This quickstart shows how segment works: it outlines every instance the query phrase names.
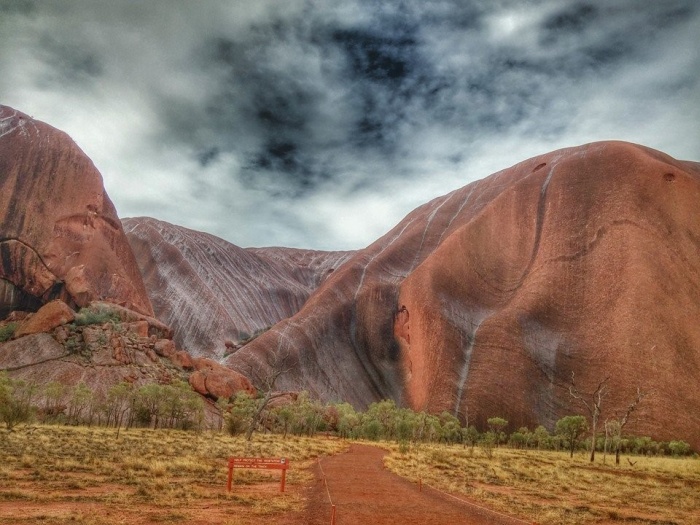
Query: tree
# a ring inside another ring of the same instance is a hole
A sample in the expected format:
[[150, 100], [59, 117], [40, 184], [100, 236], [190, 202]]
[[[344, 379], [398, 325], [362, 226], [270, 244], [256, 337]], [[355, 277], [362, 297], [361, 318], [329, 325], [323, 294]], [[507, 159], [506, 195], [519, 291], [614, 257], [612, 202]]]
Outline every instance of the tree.
[[338, 426], [338, 431], [341, 437], [346, 438], [353, 437], [356, 433], [361, 421], [360, 417], [353, 406], [346, 402], [338, 404], [336, 406], [339, 413]]
[[68, 423], [76, 425], [80, 422], [83, 414], [90, 405], [93, 399], [93, 393], [84, 382], [80, 382], [72, 390], [68, 404]]
[[0, 419], [5, 425], [10, 432], [18, 424], [27, 422], [31, 420], [33, 411], [32, 404], [33, 397], [36, 391], [35, 386], [22, 380], [14, 380], [9, 377], [6, 372], [0, 372]]
[[508, 424], [508, 421], [502, 418], [498, 417], [492, 417], [487, 420], [488, 427], [490, 432], [495, 436], [495, 440], [496, 446], [501, 440], [501, 436], [505, 428]]
[[588, 429], [586, 418], [580, 415], [574, 416], [566, 416], [557, 421], [556, 426], [556, 432], [565, 438], [569, 446], [570, 453], [570, 457], [573, 457], [574, 451], [582, 436]]
[[258, 393], [256, 400], [256, 408], [250, 418], [250, 422], [246, 434], [246, 440], [251, 441], [254, 432], [265, 410], [271, 401], [288, 394], [284, 392], [275, 392], [274, 387], [279, 377], [291, 371], [293, 367], [290, 356], [288, 352], [281, 352], [273, 355], [264, 372], [259, 370], [255, 374], [253, 370], [249, 370], [248, 377], [253, 381]]
[[691, 449], [690, 445], [684, 441], [671, 441], [668, 446], [669, 449], [674, 456], [682, 456], [690, 454]]
[[597, 386], [593, 393], [588, 394], [580, 392], [576, 386], [574, 373], [572, 370], [571, 379], [571, 384], [569, 388], [569, 392], [571, 397], [579, 401], [588, 411], [591, 419], [591, 450], [590, 461], [593, 462], [595, 458], [595, 454], [597, 434], [597, 426], [599, 418], [601, 414], [601, 407], [603, 399], [608, 394], [607, 383], [610, 380], [609, 376], [602, 380]]
[[[620, 464], [620, 455], [622, 431], [630, 420], [630, 417], [637, 409], [642, 400], [650, 394], [647, 392], [643, 392], [638, 386], [635, 395], [623, 414], [618, 420], [611, 424], [610, 430], [614, 431], [615, 445], [616, 466]], [[608, 429], [606, 426], [606, 442], [607, 438]]]
[[537, 446], [538, 450], [544, 448], [548, 448], [550, 445], [550, 435], [548, 431], [544, 426], [540, 425], [535, 430], [533, 433], [533, 438]]
[[[114, 417], [114, 424], [117, 429], [117, 433], [116, 437], [118, 440], [124, 417], [129, 411], [132, 405], [133, 393], [133, 388], [130, 383], [123, 381], [115, 385], [108, 390], [106, 403], [108, 411]], [[109, 424], [109, 413], [107, 422]]]
[[460, 421], [453, 415], [445, 410], [439, 416], [441, 424], [441, 432], [440, 439], [449, 444], [459, 442], [462, 436]]
[[230, 405], [230, 408], [226, 416], [226, 427], [229, 434], [234, 436], [239, 434], [250, 427], [252, 416], [256, 409], [255, 400], [245, 392], [239, 391], [234, 396]]
[[161, 427], [166, 426], [170, 428], [175, 428], [186, 429], [200, 426], [203, 420], [204, 414], [204, 403], [202, 397], [192, 389], [189, 383], [181, 380], [175, 380], [168, 384], [160, 386], [161, 394], [161, 398], [158, 409], [160, 415]]
[[152, 422], [154, 429], [158, 427], [159, 421], [164, 409], [166, 394], [165, 390], [161, 385], [154, 383], [150, 383], [140, 387], [134, 394], [133, 414], [138, 424], [150, 426]]
[[533, 435], [527, 427], [520, 427], [517, 431], [512, 433], [509, 439], [510, 445], [515, 448], [520, 448], [529, 447], [533, 439]]
[[62, 383], [54, 381], [52, 381], [43, 386], [43, 395], [44, 401], [43, 412], [43, 416], [42, 420], [56, 420], [60, 418], [66, 409], [65, 400], [68, 393], [68, 387]]

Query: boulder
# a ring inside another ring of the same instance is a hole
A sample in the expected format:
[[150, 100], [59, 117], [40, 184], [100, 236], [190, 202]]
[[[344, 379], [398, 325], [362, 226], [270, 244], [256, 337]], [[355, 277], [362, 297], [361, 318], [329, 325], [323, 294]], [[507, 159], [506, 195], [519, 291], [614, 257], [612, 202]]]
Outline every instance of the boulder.
[[215, 400], [222, 398], [226, 399], [231, 397], [239, 391], [243, 391], [251, 395], [255, 395], [255, 389], [247, 378], [241, 374], [235, 371], [222, 366], [211, 360], [198, 358], [192, 360], [196, 370], [190, 375], [189, 382], [193, 389], [199, 393]]
[[15, 338], [17, 338], [32, 334], [41, 333], [47, 333], [62, 325], [72, 322], [75, 318], [75, 313], [67, 304], [60, 300], [54, 300], [44, 305], [33, 315], [24, 321], [20, 325], [15, 333]]
[[178, 367], [184, 370], [194, 370], [194, 365], [191, 356], [186, 352], [181, 350], [175, 352], [170, 358], [173, 363]]
[[160, 339], [155, 342], [154, 346], [154, 350], [156, 354], [162, 357], [166, 357], [170, 358], [174, 355], [176, 351], [176, 347], [174, 341], [171, 339]]

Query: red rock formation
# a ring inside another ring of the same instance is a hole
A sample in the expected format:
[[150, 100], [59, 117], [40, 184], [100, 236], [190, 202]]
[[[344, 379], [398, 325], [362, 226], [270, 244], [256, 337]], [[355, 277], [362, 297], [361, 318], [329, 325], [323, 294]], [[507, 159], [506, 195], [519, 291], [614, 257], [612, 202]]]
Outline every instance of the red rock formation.
[[350, 256], [352, 252], [321, 252], [280, 248], [243, 249], [210, 235], [149, 218], [129, 218], [123, 220], [124, 229], [137, 259], [157, 317], [174, 328], [177, 346], [187, 349], [192, 355], [221, 358], [235, 349], [234, 341], [239, 342], [297, 312], [315, 289], [339, 265]]
[[39, 310], [20, 325], [15, 334], [16, 339], [27, 335], [44, 332], [48, 332], [61, 325], [71, 322], [75, 319], [75, 313], [67, 304], [60, 300], [54, 300], [42, 306]]
[[229, 398], [241, 390], [251, 395], [255, 395], [255, 390], [248, 379], [244, 376], [235, 371], [223, 366], [216, 362], [205, 358], [197, 358], [192, 360], [195, 370], [189, 377], [189, 382], [194, 390], [204, 396], [212, 398], [216, 400], [220, 398]]
[[123, 305], [151, 316], [153, 312], [139, 272], [113, 205], [104, 191], [101, 177], [91, 161], [66, 134], [5, 106], [0, 106], [0, 285], [2, 314], [28, 305], [35, 308], [52, 299], [59, 298], [73, 306], [83, 306], [95, 300], [102, 300]]
[[230, 366], [268, 376], [273, 355], [284, 355], [297, 364], [293, 371], [279, 378], [278, 388], [306, 388], [326, 399], [343, 399], [362, 405], [381, 398], [392, 398], [417, 409], [447, 410], [482, 425], [489, 416], [504, 416], [513, 426], [545, 424], [551, 428], [558, 417], [583, 411], [571, 401], [567, 386], [573, 371], [582, 390], [588, 390], [609, 375], [610, 394], [605, 401], [605, 416], [610, 417], [629, 403], [637, 387], [654, 395], [644, 400], [643, 416], [628, 430], [660, 439], [684, 439], [700, 449], [700, 399], [697, 395], [700, 372], [700, 229], [696, 206], [700, 199], [700, 164], [677, 161], [662, 153], [629, 143], [604, 142], [556, 151], [523, 162], [420, 207], [387, 234], [336, 270], [293, 318], [281, 322], [227, 360]]

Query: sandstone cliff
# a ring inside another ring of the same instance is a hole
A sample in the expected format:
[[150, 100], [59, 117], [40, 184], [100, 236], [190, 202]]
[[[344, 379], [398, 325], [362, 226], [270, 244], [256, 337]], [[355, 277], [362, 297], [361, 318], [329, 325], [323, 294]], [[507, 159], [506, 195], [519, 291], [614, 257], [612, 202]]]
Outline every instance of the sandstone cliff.
[[418, 208], [381, 239], [355, 255], [333, 273], [295, 316], [278, 324], [227, 360], [230, 366], [265, 376], [281, 354], [296, 366], [279, 381], [283, 388], [308, 388], [324, 399], [346, 399], [360, 406], [381, 398], [391, 398], [419, 410], [449, 411], [482, 425], [491, 416], [506, 417], [512, 426], [544, 424], [551, 428], [558, 417], [580, 411], [567, 394], [572, 371], [581, 390], [591, 390], [608, 375], [610, 392], [604, 403], [608, 416], [629, 404], [637, 387], [654, 394], [644, 401], [644, 413], [629, 431], [662, 439], [683, 438], [700, 448], [700, 400], [696, 395], [700, 376], [700, 326], [694, 321], [700, 314], [700, 221], [696, 210], [700, 197], [700, 165], [678, 161], [660, 152], [628, 143], [602, 142], [552, 152], [518, 164]]
[[95, 300], [103, 300], [122, 305], [142, 313], [152, 315], [153, 311], [137, 267], [113, 205], [104, 190], [101, 177], [91, 161], [66, 134], [9, 107], [0, 106], [0, 319], [16, 308], [34, 310], [51, 299], [60, 298], [73, 306], [83, 306]]
[[173, 327], [177, 344], [194, 355], [221, 359], [225, 354], [233, 352], [248, 339], [278, 322], [296, 314], [319, 284], [350, 256], [353, 252], [323, 252], [282, 248], [266, 248], [244, 249], [210, 235], [149, 218], [129, 218], [123, 220], [124, 228], [140, 268], [157, 317]]

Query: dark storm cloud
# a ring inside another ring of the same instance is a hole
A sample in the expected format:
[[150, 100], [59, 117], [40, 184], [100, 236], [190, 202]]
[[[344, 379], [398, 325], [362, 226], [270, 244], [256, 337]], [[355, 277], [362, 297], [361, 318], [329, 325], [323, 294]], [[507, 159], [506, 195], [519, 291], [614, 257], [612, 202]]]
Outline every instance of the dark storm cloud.
[[124, 2], [98, 3], [86, 0], [39, 2], [0, 0], [0, 100], [68, 131], [95, 160], [121, 215], [150, 215], [211, 232], [243, 245], [260, 244], [350, 248], [371, 242], [414, 207], [434, 197], [532, 155], [593, 140], [614, 138], [645, 143], [679, 156], [700, 158], [700, 143], [696, 131], [700, 63], [697, 46], [700, 16], [694, 0], [526, 1], [292, 1]]

